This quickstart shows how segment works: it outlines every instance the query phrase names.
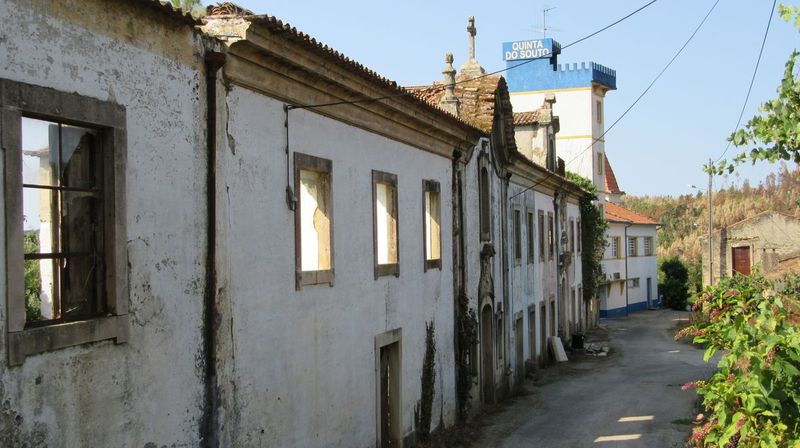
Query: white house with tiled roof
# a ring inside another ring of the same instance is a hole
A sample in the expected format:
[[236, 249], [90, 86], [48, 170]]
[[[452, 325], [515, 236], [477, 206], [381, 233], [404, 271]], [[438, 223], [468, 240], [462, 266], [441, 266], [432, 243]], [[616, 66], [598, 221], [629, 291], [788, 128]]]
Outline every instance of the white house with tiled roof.
[[614, 202], [603, 203], [605, 216], [609, 226], [607, 233], [608, 244], [605, 251], [602, 263], [607, 282], [599, 287], [600, 317], [619, 317], [626, 316], [630, 313], [658, 306], [657, 231], [658, 222], [650, 218], [629, 210]]

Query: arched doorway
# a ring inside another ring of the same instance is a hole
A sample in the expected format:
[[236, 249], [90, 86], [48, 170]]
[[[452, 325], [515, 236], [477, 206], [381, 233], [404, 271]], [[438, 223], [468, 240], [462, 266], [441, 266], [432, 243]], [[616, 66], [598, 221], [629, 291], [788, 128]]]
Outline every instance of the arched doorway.
[[492, 332], [494, 320], [492, 305], [486, 305], [482, 308], [481, 315], [481, 336], [482, 376], [481, 380], [482, 398], [485, 403], [494, 403], [494, 375], [493, 332]]

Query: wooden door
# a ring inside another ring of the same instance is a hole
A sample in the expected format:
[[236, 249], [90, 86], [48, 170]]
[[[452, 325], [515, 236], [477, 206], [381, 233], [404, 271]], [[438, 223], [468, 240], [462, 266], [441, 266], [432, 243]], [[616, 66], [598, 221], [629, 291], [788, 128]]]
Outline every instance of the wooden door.
[[517, 384], [521, 385], [524, 378], [524, 351], [523, 318], [520, 316], [515, 323], [515, 332], [516, 364]]
[[494, 370], [493, 347], [492, 329], [493, 325], [493, 314], [491, 306], [485, 305], [481, 314], [481, 332], [482, 380], [483, 398], [485, 403], [494, 403], [494, 382], [493, 378]]
[[743, 275], [748, 275], [751, 273], [750, 254], [750, 247], [733, 247], [732, 250], [732, 267], [733, 273], [737, 273]]
[[388, 347], [382, 347], [380, 350], [380, 413], [381, 435], [381, 448], [388, 448], [392, 447], [392, 440], [391, 436], [392, 432], [391, 423], [391, 373], [390, 353]]
[[548, 353], [546, 344], [547, 338], [547, 320], [546, 307], [543, 302], [540, 309], [540, 335], [539, 339], [540, 347], [540, 358], [541, 364], [547, 363], [548, 359], [547, 357]]

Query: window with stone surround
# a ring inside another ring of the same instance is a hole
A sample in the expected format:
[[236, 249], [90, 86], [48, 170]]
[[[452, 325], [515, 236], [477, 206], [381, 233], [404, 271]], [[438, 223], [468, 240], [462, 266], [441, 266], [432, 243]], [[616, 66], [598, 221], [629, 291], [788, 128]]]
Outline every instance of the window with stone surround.
[[548, 236], [547, 234], [548, 242], [548, 259], [552, 261], [554, 258], [555, 248], [554, 221], [554, 217], [552, 212], [548, 212]]
[[388, 275], [399, 276], [398, 210], [397, 178], [395, 174], [372, 170], [373, 198], [373, 217], [375, 278]]
[[605, 161], [603, 153], [599, 152], [597, 154], [597, 165], [596, 170], [598, 175], [603, 175], [604, 171], [604, 163]]
[[540, 260], [543, 261], [545, 260], [546, 247], [545, 230], [545, 224], [544, 213], [542, 210], [538, 210], [538, 226], [539, 252]]
[[423, 180], [423, 226], [425, 250], [424, 265], [424, 270], [433, 269], [441, 269], [441, 235], [440, 222], [441, 218], [440, 201], [440, 184], [433, 180]]
[[126, 148], [126, 118], [124, 108], [112, 103], [32, 85], [0, 79], [0, 134], [5, 155], [6, 277], [8, 364], [19, 365], [29, 355], [112, 338], [118, 343], [127, 341], [128, 321], [127, 279], [124, 222], [124, 167]]
[[602, 124], [603, 122], [603, 110], [602, 103], [600, 100], [596, 100], [596, 117], [597, 123]]
[[325, 284], [333, 286], [334, 280], [333, 224], [332, 181], [332, 161], [301, 153], [294, 153], [295, 190], [298, 194], [298, 201], [295, 208], [296, 288], [300, 289], [304, 285]]
[[570, 218], [569, 221], [569, 243], [570, 251], [571, 253], [575, 253], [575, 223], [574, 218]]
[[513, 211], [513, 225], [514, 259], [515, 265], [521, 264], [522, 254], [522, 243], [521, 216], [521, 212], [518, 208]]
[[527, 211], [526, 229], [527, 241], [527, 264], [534, 264], [535, 253], [534, 244], [535, 246], [534, 231], [534, 216], [532, 211]]

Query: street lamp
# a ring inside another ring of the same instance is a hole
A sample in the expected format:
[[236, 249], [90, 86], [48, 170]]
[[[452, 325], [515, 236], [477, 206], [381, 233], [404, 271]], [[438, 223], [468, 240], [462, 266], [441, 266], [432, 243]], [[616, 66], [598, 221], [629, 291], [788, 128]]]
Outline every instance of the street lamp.
[[[713, 271], [713, 255], [712, 232], [713, 230], [712, 223], [712, 175], [709, 171], [709, 184], [707, 192], [708, 194], [708, 253], [709, 261], [708, 259], [709, 267], [709, 285], [713, 286], [714, 282]], [[688, 187], [695, 189], [702, 193], [704, 191], [692, 184], [688, 184]]]

